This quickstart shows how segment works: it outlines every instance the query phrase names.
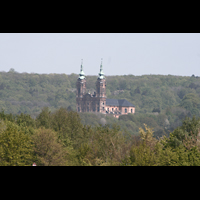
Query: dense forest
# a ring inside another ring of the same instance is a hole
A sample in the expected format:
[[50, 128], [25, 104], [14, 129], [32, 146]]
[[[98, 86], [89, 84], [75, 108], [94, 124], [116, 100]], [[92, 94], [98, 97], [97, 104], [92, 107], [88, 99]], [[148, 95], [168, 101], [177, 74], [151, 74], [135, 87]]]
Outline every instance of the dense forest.
[[[167, 75], [145, 75], [141, 76], [127, 75], [122, 76], [106, 76], [107, 86], [106, 90], [107, 98], [112, 98], [119, 99], [123, 98], [134, 104], [136, 108], [136, 114], [129, 114], [125, 116], [120, 116], [118, 120], [111, 116], [107, 115], [88, 113], [81, 113], [80, 116], [83, 124], [94, 126], [100, 123], [103, 124], [108, 124], [118, 123], [123, 131], [124, 132], [128, 132], [133, 135], [138, 135], [140, 127], [144, 128], [144, 122], [148, 127], [153, 128], [155, 137], [159, 137], [163, 135], [169, 136], [169, 133], [173, 131], [177, 127], [182, 125], [182, 121], [185, 117], [200, 116], [200, 77], [193, 75], [191, 77], [187, 77]], [[21, 113], [28, 114], [35, 119], [41, 112], [44, 107], [47, 107], [52, 113], [61, 107], [74, 111], [76, 107], [76, 81], [79, 75], [75, 74], [68, 75], [64, 74], [54, 74], [18, 73], [13, 68], [8, 72], [0, 72], [0, 110], [3, 110], [7, 114], [12, 113], [13, 115], [17, 115]], [[86, 76], [86, 85], [88, 90], [92, 93], [95, 89], [95, 82], [98, 76]]]
[[[11, 165], [15, 166], [24, 165], [31, 166], [34, 162], [39, 166], [71, 165], [74, 166], [103, 166], [107, 165], [124, 166], [136, 166], [149, 165], [153, 166], [186, 165], [200, 165], [200, 146], [199, 142], [200, 132], [200, 78], [194, 75], [190, 77], [155, 75], [150, 75], [136, 76], [132, 75], [116, 76], [106, 76], [107, 86], [106, 90], [107, 98], [126, 99], [135, 105], [137, 113], [120, 116], [118, 120], [111, 115], [107, 115], [90, 113], [81, 113], [79, 114], [75, 111], [76, 87], [77, 74], [65, 75], [67, 74], [37, 74], [19, 73], [12, 69], [8, 72], [0, 72], [0, 165]], [[87, 88], [92, 93], [95, 89], [95, 82], [98, 76], [86, 76]]]
[[30, 115], [21, 113], [16, 115], [3, 113], [5, 111], [0, 111], [0, 166], [31, 166], [34, 162], [38, 166], [200, 166], [200, 146], [199, 141], [200, 118], [184, 118], [182, 125], [169, 134], [169, 137], [163, 136], [155, 139], [153, 130], [144, 123], [144, 128], [139, 128], [139, 136], [132, 135], [127, 132], [121, 132], [119, 124], [106, 125], [97, 125], [91, 126], [82, 124], [81, 119], [77, 112], [68, 110], [62, 107], [52, 112], [46, 106], [35, 119], [30, 117]]

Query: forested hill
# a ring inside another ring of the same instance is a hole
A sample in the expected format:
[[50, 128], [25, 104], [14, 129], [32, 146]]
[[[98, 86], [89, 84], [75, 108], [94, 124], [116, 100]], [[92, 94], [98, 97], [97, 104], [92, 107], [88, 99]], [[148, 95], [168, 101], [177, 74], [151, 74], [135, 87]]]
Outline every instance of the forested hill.
[[[185, 117], [200, 116], [200, 78], [193, 75], [191, 77], [187, 77], [167, 75], [145, 75], [141, 76], [127, 75], [122, 76], [106, 76], [107, 86], [106, 90], [107, 98], [125, 98], [136, 106], [136, 113], [133, 115], [121, 116], [118, 121], [122, 128], [126, 128], [132, 133], [138, 132], [138, 127], [141, 127], [145, 123], [149, 126], [154, 128], [155, 135], [161, 135], [169, 132], [180, 126], [182, 121]], [[68, 75], [64, 74], [37, 74], [19, 73], [11, 70], [8, 72], [0, 72], [0, 109], [3, 109], [7, 113], [17, 114], [22, 113], [30, 114], [34, 118], [40, 113], [43, 107], [48, 107], [53, 112], [60, 107], [75, 109], [76, 103], [76, 81], [79, 75], [75, 74]], [[90, 124], [94, 123], [102, 118], [108, 123], [117, 121], [117, 119], [107, 116], [90, 114], [86, 113], [83, 118], [83, 123]], [[95, 83], [98, 76], [86, 76], [86, 83], [87, 89], [92, 93], [95, 89]]]

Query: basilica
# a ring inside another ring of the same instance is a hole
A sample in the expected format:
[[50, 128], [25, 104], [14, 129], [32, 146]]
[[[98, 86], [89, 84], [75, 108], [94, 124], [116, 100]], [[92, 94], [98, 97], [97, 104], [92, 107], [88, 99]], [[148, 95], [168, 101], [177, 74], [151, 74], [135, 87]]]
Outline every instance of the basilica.
[[105, 114], [111, 114], [115, 117], [117, 118], [121, 115], [124, 115], [130, 113], [135, 113], [135, 106], [129, 102], [125, 99], [107, 99], [106, 96], [106, 80], [103, 71], [102, 65], [102, 61], [101, 60], [100, 71], [96, 83], [96, 92], [94, 92], [94, 94], [87, 93], [86, 90], [86, 79], [85, 75], [83, 71], [83, 65], [81, 62], [81, 67], [78, 79], [77, 80], [76, 86], [77, 90], [76, 95], [76, 106], [77, 112], [97, 112]]

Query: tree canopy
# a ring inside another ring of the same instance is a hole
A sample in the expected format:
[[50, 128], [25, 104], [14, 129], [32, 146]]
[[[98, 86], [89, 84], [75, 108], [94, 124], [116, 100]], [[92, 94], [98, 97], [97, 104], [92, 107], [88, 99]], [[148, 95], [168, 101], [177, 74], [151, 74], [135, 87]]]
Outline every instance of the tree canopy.
[[[106, 90], [107, 98], [118, 99], [126, 99], [136, 106], [136, 113], [124, 116], [120, 116], [118, 120], [109, 115], [105, 116], [100, 114], [86, 113], [82, 113], [79, 115], [83, 124], [86, 125], [96, 126], [100, 123], [110, 125], [117, 122], [123, 132], [127, 131], [131, 134], [135, 135], [139, 135], [139, 127], [144, 127], [144, 123], [154, 129], [154, 137], [159, 137], [166, 134], [167, 135], [178, 127], [182, 125], [182, 121], [186, 117], [192, 118], [193, 116], [200, 117], [200, 77], [194, 76], [189, 77], [166, 75], [145, 75], [141, 76], [127, 75], [122, 76], [106, 76]], [[27, 125], [32, 124], [31, 127], [34, 128], [41, 125], [46, 128], [50, 128], [50, 122], [47, 116], [62, 107], [71, 111], [75, 111], [76, 107], [76, 81], [79, 75], [75, 74], [68, 75], [64, 74], [39, 74], [17, 73], [13, 68], [8, 72], [0, 72], [0, 109], [4, 111], [1, 112], [2, 118], [6, 114], [12, 113], [13, 121], [16, 115], [18, 119], [18, 124], [26, 121]], [[95, 82], [98, 76], [87, 76], [87, 80], [86, 85], [88, 90], [95, 91]], [[32, 120], [37, 118], [37, 121]], [[28, 119], [29, 114], [31, 118]]]
[[81, 118], [77, 112], [68, 110], [62, 107], [51, 113], [47, 107], [43, 109], [36, 119], [27, 114], [7, 114], [2, 111], [0, 113], [0, 166], [31, 166], [34, 162], [38, 166], [196, 166], [200, 165], [200, 118], [195, 117], [191, 118], [187, 117], [182, 121], [182, 125], [177, 127], [168, 135], [166, 134], [159, 137], [155, 137], [154, 133], [154, 128], [144, 123], [139, 129], [139, 135], [131, 134], [114, 121], [109, 124], [102, 122], [102, 116], [97, 116], [100, 120], [98, 124], [92, 125], [83, 124]]

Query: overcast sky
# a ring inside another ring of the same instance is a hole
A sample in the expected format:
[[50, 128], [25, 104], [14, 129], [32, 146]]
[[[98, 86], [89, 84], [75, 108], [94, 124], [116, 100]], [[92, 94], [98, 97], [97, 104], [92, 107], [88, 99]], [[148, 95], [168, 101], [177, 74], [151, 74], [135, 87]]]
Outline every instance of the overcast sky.
[[0, 71], [4, 71], [8, 72], [12, 67], [19, 73], [25, 72], [30, 73], [32, 72], [42, 74], [56, 73], [60, 74], [62, 73], [69, 74], [74, 73], [78, 74], [80, 71], [81, 59], [83, 59], [83, 69], [86, 75], [96, 75], [99, 73], [101, 58], [103, 58], [103, 70], [106, 75], [129, 75], [127, 74], [139, 75], [152, 74], [190, 76], [193, 74], [200, 77], [200, 33], [0, 33]]

